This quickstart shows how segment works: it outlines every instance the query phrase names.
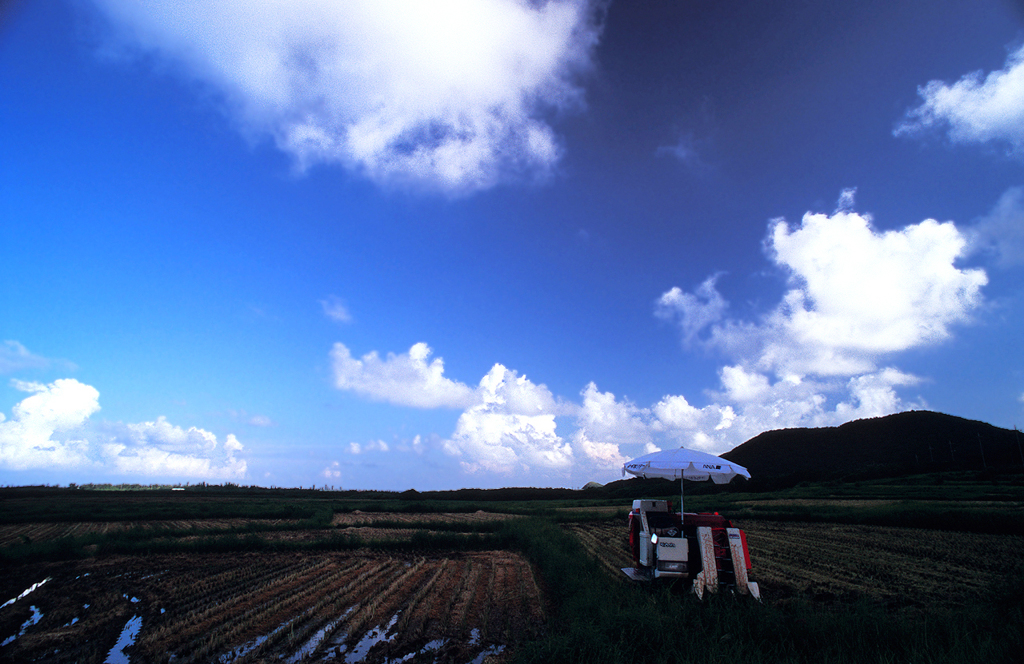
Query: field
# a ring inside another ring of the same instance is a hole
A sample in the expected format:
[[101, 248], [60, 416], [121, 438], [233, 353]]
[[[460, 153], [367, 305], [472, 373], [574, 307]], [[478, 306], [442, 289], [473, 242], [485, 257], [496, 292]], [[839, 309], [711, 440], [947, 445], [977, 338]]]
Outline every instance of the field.
[[[809, 597], [820, 601], [869, 597], [889, 605], [907, 608], [942, 604], [967, 605], [973, 602], [984, 602], [991, 591], [1020, 559], [1024, 537], [885, 527], [770, 521], [735, 521], [735, 525], [747, 533], [755, 576], [768, 601], [791, 597]], [[623, 529], [620, 523], [569, 525], [574, 535], [611, 576], [626, 579], [619, 569], [632, 564], [623, 540]]]
[[[988, 481], [970, 485], [956, 513], [946, 483], [940, 495], [907, 500], [907, 481], [891, 486], [850, 487], [808, 486], [761, 495], [726, 493], [693, 496], [695, 509], [742, 513], [735, 523], [747, 533], [763, 604], [722, 596], [702, 602], [672, 586], [637, 587], [619, 569], [630, 564], [623, 518], [629, 501], [591, 496], [557, 500], [453, 501], [310, 493], [286, 495], [223, 491], [183, 497], [165, 492], [91, 492], [0, 490], [0, 602], [0, 649], [0, 660], [55, 662], [456, 662], [653, 662], [704, 661], [1013, 662], [1024, 643], [1020, 557], [1024, 533], [1005, 531], [1018, 513], [1022, 491], [1011, 482], [995, 500]], [[909, 514], [923, 514], [946, 529], [904, 527]]]
[[123, 556], [81, 562], [32, 566], [24, 571], [45, 583], [16, 604], [30, 603], [3, 617], [7, 631], [17, 631], [37, 619], [6, 653], [14, 659], [79, 662], [101, 661], [120, 644], [126, 629], [137, 633], [129, 652], [133, 662], [247, 662], [281, 660], [391, 661], [418, 654], [445, 661], [467, 661], [537, 635], [545, 620], [539, 587], [528, 563], [515, 553], [494, 551], [438, 556], [394, 556], [362, 551], [307, 554], [296, 553]]
[[265, 530], [275, 527], [298, 524], [298, 520], [267, 519], [263, 520], [233, 519], [214, 519], [194, 520], [143, 521], [95, 521], [15, 524], [0, 525], [0, 547], [6, 547], [14, 544], [51, 541], [63, 538], [97, 534], [103, 535], [111, 533], [135, 530], [148, 530], [156, 532], [162, 530], [209, 530], [220, 531], [252, 529]]

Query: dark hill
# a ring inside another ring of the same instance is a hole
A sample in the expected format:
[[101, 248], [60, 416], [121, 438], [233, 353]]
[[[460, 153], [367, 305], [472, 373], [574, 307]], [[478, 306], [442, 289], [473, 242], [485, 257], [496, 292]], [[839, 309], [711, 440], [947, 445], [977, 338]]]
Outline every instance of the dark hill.
[[911, 411], [881, 417], [853, 421], [837, 427], [783, 429], [764, 432], [721, 456], [747, 467], [755, 482], [767, 482], [835, 479], [854, 476], [882, 476], [964, 469], [974, 470], [1008, 468], [1019, 468], [1024, 465], [1018, 444], [1019, 433], [985, 423], [929, 411]]

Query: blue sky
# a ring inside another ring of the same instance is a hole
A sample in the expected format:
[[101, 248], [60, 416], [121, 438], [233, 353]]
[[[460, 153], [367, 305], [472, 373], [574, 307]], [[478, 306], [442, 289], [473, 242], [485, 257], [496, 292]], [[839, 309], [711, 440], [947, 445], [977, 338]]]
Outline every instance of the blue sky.
[[1024, 423], [1024, 6], [1006, 1], [589, 3], [585, 0], [436, 2], [155, 2], [58, 0], [4, 3], [0, 24], [0, 483], [197, 482], [388, 489], [571, 485], [618, 479], [623, 461], [654, 449], [684, 445], [719, 454], [770, 428], [828, 425], [922, 407], [1013, 428]]

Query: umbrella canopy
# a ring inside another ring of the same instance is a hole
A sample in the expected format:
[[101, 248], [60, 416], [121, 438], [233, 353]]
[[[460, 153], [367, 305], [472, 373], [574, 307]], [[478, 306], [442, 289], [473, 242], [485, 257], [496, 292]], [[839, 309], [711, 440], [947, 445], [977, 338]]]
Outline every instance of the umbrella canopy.
[[623, 465], [623, 477], [627, 472], [640, 477], [649, 478], [680, 479], [681, 489], [680, 513], [683, 511], [682, 500], [682, 480], [701, 481], [711, 480], [717, 484], [726, 484], [738, 475], [749, 479], [750, 475], [746, 468], [711, 454], [685, 448], [677, 448], [646, 454], [630, 461]]
[[710, 454], [685, 448], [677, 448], [647, 454], [626, 463], [623, 467], [623, 476], [626, 472], [646, 478], [683, 479], [694, 481], [706, 481], [710, 479], [717, 484], [728, 483], [734, 477], [739, 475], [749, 479], [750, 475], [746, 468]]

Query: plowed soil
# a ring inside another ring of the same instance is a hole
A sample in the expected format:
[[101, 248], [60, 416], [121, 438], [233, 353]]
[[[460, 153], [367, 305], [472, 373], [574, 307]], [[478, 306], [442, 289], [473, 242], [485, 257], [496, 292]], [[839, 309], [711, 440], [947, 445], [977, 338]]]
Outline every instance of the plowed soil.
[[529, 564], [519, 555], [501, 551], [415, 557], [361, 551], [313, 554], [287, 553], [209, 554], [129, 557], [19, 566], [16, 578], [0, 578], [0, 597], [14, 599], [38, 581], [44, 584], [0, 609], [0, 661], [101, 662], [118, 653], [134, 662], [183, 662], [335, 661], [354, 662], [414, 661], [469, 662], [500, 652], [540, 633], [546, 619], [540, 589]]

